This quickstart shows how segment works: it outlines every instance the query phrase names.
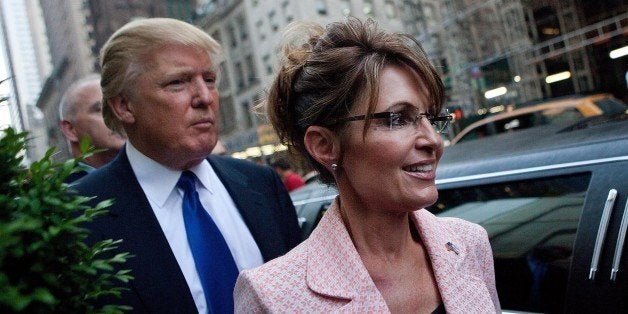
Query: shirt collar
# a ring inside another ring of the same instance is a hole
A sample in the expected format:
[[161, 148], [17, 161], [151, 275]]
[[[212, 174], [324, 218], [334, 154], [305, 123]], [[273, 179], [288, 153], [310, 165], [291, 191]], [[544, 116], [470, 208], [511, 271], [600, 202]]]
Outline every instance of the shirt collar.
[[[153, 201], [159, 206], [163, 206], [177, 183], [182, 172], [178, 170], [171, 169], [151, 159], [139, 151], [127, 140], [126, 151], [129, 161], [138, 181], [149, 199]], [[212, 193], [210, 177], [215, 174], [207, 160], [203, 160], [201, 163], [187, 170], [194, 172], [202, 186]]]
[[81, 161], [77, 163], [84, 168], [82, 169], [86, 171], [84, 172], [90, 173], [97, 169], [96, 168], [86, 163]]

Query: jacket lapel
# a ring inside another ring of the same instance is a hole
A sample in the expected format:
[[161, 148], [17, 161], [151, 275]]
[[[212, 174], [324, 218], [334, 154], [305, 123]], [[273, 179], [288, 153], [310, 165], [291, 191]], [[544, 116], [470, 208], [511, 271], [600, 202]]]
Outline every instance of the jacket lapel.
[[336, 199], [308, 239], [306, 279], [308, 287], [317, 294], [347, 303], [342, 307], [342, 311], [351, 312], [373, 312], [384, 313], [389, 311], [383, 298], [371, 278], [353, 244], [340, 216]]
[[[338, 299], [346, 303], [341, 310], [347, 312], [370, 312], [385, 313], [390, 312], [384, 299], [372, 280], [353, 244], [340, 216], [336, 199], [308, 240], [306, 280], [309, 288], [316, 293], [331, 298]], [[442, 299], [448, 312], [480, 313], [491, 312], [489, 307], [494, 303], [482, 279], [467, 273], [465, 264], [469, 248], [464, 245], [464, 241], [457, 235], [444, 227], [435, 216], [425, 210], [421, 210], [413, 213], [413, 220], [426, 247]], [[458, 253], [446, 245], [449, 241], [454, 244]]]
[[265, 216], [270, 212], [266, 209], [270, 206], [263, 201], [268, 198], [250, 187], [254, 183], [250, 182], [250, 178], [239, 171], [227, 160], [223, 158], [213, 157], [209, 157], [208, 161], [229, 193], [245, 222], [261, 252], [265, 262], [283, 254], [285, 250], [275, 242], [269, 241], [269, 239], [278, 239], [282, 237], [278, 234], [280, 226], [276, 226], [274, 219]]
[[[143, 191], [132, 170], [124, 149], [112, 163], [110, 170], [115, 183], [109, 185], [113, 190], [112, 194], [116, 196], [115, 203], [110, 212], [111, 219], [123, 221], [125, 223], [114, 223], [109, 225], [116, 230], [103, 230], [107, 234], [111, 234], [114, 239], [123, 239], [119, 249], [130, 252], [133, 256], [128, 261], [128, 266], [133, 270], [132, 274], [136, 279], [129, 282], [133, 289], [147, 306], [171, 303], [182, 312], [197, 311], [187, 284], [162, 230]], [[164, 298], [173, 298], [165, 301]], [[166, 295], [163, 291], [169, 291]], [[155, 308], [152, 310], [164, 310]]]
[[[425, 245], [431, 261], [432, 266], [442, 299], [448, 312], [483, 313], [493, 306], [493, 301], [484, 281], [480, 278], [468, 273], [466, 263], [478, 263], [482, 261], [467, 261], [470, 248], [465, 245], [465, 241], [459, 235], [444, 227], [436, 216], [423, 209], [414, 213], [413, 217], [421, 238]], [[475, 255], [469, 258], [476, 259]]]

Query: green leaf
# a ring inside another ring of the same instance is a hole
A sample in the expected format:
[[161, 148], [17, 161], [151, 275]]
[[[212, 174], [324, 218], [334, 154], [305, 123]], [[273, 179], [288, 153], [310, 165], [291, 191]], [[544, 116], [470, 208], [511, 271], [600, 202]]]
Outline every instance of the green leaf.
[[84, 228], [84, 224], [107, 212], [113, 201], [104, 201], [92, 206], [93, 198], [77, 195], [63, 180], [71, 173], [80, 170], [79, 161], [95, 151], [86, 140], [80, 143], [85, 156], [59, 163], [53, 159], [56, 149], [51, 147], [40, 160], [35, 161], [28, 167], [22, 165], [28, 139], [27, 133], [19, 133], [8, 127], [0, 138], [0, 214], [0, 309], [4, 312], [53, 313], [121, 313], [131, 308], [117, 305], [107, 305], [99, 309], [89, 303], [102, 296], [119, 296], [123, 288], [115, 286], [133, 279], [130, 270], [120, 269], [131, 255], [116, 250], [120, 240], [106, 240], [90, 246], [83, 242], [89, 234], [89, 230]]
[[43, 303], [48, 304], [54, 304], [56, 301], [55, 297], [48, 291], [48, 289], [43, 288], [39, 288], [34, 291], [33, 295], [33, 299], [34, 299]]

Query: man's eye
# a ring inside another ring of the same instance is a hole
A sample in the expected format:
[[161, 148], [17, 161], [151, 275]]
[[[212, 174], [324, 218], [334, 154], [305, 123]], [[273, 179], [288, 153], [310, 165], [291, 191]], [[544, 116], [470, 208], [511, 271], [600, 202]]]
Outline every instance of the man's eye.
[[177, 85], [182, 84], [185, 82], [182, 80], [173, 80], [169, 82], [169, 85]]

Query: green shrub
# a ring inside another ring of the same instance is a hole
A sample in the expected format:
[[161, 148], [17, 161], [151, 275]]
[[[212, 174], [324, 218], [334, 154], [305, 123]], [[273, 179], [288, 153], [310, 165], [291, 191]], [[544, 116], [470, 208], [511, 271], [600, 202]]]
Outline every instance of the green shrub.
[[[42, 159], [33, 163], [28, 167], [22, 165], [22, 154], [27, 144], [27, 133], [18, 133], [9, 128], [2, 131], [4, 136], [0, 139], [0, 238], [0, 313], [22, 312], [27, 313], [118, 313], [131, 309], [125, 306], [109, 305], [97, 309], [89, 303], [102, 296], [118, 296], [122, 290], [114, 285], [116, 281], [126, 282], [132, 279], [128, 270], [115, 270], [114, 264], [124, 263], [130, 256], [126, 253], [114, 255], [104, 253], [115, 248], [119, 241], [108, 240], [100, 242], [91, 247], [83, 243], [90, 232], [80, 226], [105, 212], [111, 201], [100, 202], [95, 208], [85, 205], [89, 198], [70, 193], [68, 186], [64, 181], [68, 175], [81, 169], [78, 163], [82, 158], [70, 160], [61, 164], [53, 162], [51, 157], [55, 149], [50, 149]], [[84, 140], [82, 147], [86, 157], [93, 153], [88, 142]]]

